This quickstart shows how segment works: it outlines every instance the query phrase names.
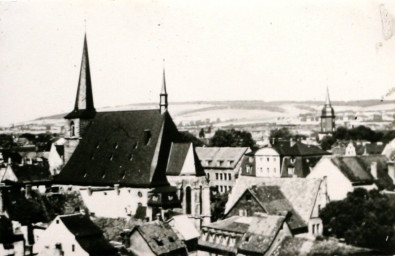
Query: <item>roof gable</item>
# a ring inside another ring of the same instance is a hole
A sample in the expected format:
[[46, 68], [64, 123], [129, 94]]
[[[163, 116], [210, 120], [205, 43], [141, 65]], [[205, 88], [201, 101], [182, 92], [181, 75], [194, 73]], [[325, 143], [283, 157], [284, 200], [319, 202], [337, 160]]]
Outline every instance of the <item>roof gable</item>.
[[[197, 147], [196, 152], [204, 168], [226, 168], [231, 169], [235, 168], [244, 155], [248, 151], [248, 147]], [[219, 165], [220, 162], [223, 165]]]

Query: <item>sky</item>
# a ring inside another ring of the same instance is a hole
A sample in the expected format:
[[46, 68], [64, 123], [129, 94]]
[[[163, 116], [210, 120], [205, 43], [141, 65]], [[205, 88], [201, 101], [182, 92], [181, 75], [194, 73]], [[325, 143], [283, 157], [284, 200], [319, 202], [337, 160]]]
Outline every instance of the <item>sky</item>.
[[[217, 100], [262, 100], [266, 101], [287, 100], [324, 100], [327, 86], [333, 100], [379, 99], [395, 85], [395, 38], [391, 38], [395, 30], [395, 1], [331, 1], [327, 0], [275, 1], [222, 1], [162, 1], [156, 0], [146, 1], [125, 1], [0, 1], [0, 121], [0, 125], [29, 120], [43, 116], [71, 111], [74, 105], [85, 30], [87, 34], [95, 107], [100, 107], [149, 102], [158, 102], [162, 79], [162, 71], [165, 66], [169, 102]], [[388, 11], [383, 33], [382, 11]]]

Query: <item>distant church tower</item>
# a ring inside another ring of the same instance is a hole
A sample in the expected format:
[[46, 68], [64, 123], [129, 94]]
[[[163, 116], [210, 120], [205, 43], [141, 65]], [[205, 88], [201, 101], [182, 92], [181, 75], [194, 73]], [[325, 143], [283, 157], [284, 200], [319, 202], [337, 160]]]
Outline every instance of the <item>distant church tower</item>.
[[78, 86], [74, 110], [64, 117], [67, 121], [67, 126], [65, 133], [65, 138], [67, 141], [65, 145], [65, 163], [68, 161], [78, 144], [80, 140], [84, 135], [85, 131], [89, 125], [96, 113], [94, 106], [93, 99], [91, 78], [86, 34], [85, 34], [81, 65]]
[[160, 112], [161, 114], [165, 113], [168, 109], [168, 95], [166, 89], [166, 82], [165, 75], [165, 71], [163, 68], [163, 78], [162, 87], [160, 95], [160, 102], [159, 106], [160, 108]]
[[326, 101], [321, 113], [321, 133], [327, 134], [329, 133], [333, 133], [335, 130], [335, 115], [333, 107], [331, 105], [328, 88], [327, 87]]

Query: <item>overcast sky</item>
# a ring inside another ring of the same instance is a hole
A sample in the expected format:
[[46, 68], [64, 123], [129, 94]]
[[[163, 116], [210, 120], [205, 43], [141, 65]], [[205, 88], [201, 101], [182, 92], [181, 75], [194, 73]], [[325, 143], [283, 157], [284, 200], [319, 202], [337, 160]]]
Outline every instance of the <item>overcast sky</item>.
[[330, 91], [332, 100], [350, 100], [379, 98], [395, 85], [395, 39], [391, 37], [395, 25], [388, 16], [387, 39], [383, 35], [380, 7], [395, 15], [395, 1], [243, 1], [135, 1], [62, 1], [48, 2], [0, 1], [0, 124], [32, 119], [41, 116], [71, 111], [74, 103], [82, 52], [85, 18], [93, 86], [94, 99], [96, 107], [111, 106], [145, 102], [157, 102], [162, 80], [163, 58], [165, 63], [170, 104], [175, 101], [214, 100], [324, 100], [327, 85]]

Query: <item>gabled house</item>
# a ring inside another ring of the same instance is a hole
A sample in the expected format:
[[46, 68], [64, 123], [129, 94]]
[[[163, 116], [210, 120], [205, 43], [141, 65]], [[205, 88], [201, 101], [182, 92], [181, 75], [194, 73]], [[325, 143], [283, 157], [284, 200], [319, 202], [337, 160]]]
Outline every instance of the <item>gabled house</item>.
[[325, 157], [320, 160], [308, 177], [311, 178], [321, 178], [326, 177], [328, 186], [328, 195], [331, 200], [341, 200], [346, 198], [348, 192], [352, 191], [356, 188], [364, 188], [368, 190], [372, 189], [389, 190], [394, 190], [395, 187], [393, 179], [389, 175], [387, 164], [387, 158], [383, 155], [367, 155], [365, 156], [337, 156]]
[[180, 240], [178, 236], [170, 226], [169, 224], [159, 221], [154, 221], [137, 226], [130, 231], [125, 232], [122, 234], [124, 238], [124, 245], [127, 251], [133, 255], [160, 256], [187, 256], [188, 254], [187, 248], [184, 242]]
[[261, 214], [247, 217], [245, 216], [234, 216], [203, 226], [198, 246], [200, 251], [202, 251], [216, 255], [268, 255], [272, 249], [276, 247], [283, 237], [292, 236], [287, 223], [285, 216], [280, 216]]
[[247, 147], [197, 147], [196, 152], [200, 160], [209, 181], [210, 187], [216, 187], [219, 193], [225, 193], [231, 191], [234, 184], [236, 180], [240, 174], [241, 169], [241, 165], [246, 153], [247, 153], [251, 150]]
[[242, 175], [246, 176], [265, 177], [306, 177], [322, 156], [331, 154], [313, 145], [308, 145], [301, 142], [292, 140], [290, 141], [285, 141], [275, 142], [272, 146], [264, 147], [247, 156], [242, 165]]
[[225, 217], [236, 216], [252, 216], [257, 213], [263, 213], [273, 215], [288, 216], [287, 222], [293, 235], [301, 236], [310, 238], [322, 235], [323, 228], [322, 221], [319, 217], [320, 210], [323, 209], [328, 202], [328, 198], [326, 192], [326, 179], [290, 178], [260, 178], [241, 176], [237, 182], [234, 189], [230, 195], [225, 210]]
[[108, 256], [117, 255], [117, 250], [104, 238], [102, 230], [92, 222], [89, 217], [81, 214], [74, 214], [72, 215], [64, 215], [58, 216], [54, 219], [46, 230], [42, 233], [36, 245], [39, 255], [57, 255], [100, 256], [98, 255]]

